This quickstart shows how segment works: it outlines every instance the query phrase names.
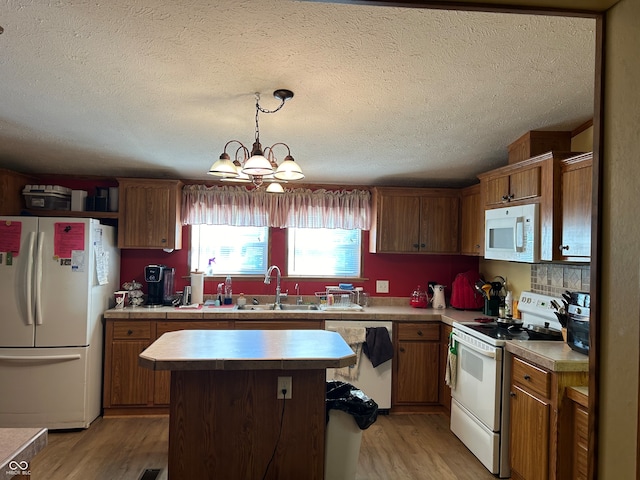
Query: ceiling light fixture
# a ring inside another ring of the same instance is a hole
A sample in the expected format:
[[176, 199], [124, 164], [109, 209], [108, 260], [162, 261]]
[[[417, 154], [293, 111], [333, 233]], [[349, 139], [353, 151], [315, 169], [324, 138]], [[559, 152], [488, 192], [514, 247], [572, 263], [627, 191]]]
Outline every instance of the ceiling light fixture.
[[[291, 155], [289, 145], [279, 142], [263, 150], [259, 138], [259, 112], [270, 114], [278, 112], [284, 105], [286, 101], [293, 97], [293, 92], [285, 89], [279, 89], [273, 92], [274, 97], [280, 100], [280, 104], [275, 110], [268, 110], [261, 107], [259, 103], [260, 97], [259, 93], [255, 93], [256, 103], [255, 126], [255, 139], [250, 154], [248, 149], [239, 140], [231, 140], [225, 144], [223, 152], [218, 159], [211, 167], [207, 174], [220, 177], [222, 181], [243, 182], [251, 182], [258, 188], [266, 182], [283, 182], [299, 180], [305, 178], [300, 167]], [[273, 149], [278, 146], [285, 147], [287, 152], [282, 163], [278, 165]], [[235, 143], [239, 145], [235, 152], [233, 161], [226, 151], [228, 146]], [[283, 189], [275, 187], [268, 191], [279, 191]]]

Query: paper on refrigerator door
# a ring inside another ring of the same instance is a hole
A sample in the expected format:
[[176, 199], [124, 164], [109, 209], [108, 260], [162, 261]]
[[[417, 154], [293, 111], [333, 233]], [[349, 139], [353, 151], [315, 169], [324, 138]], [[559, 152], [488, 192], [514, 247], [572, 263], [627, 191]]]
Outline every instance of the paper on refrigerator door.
[[109, 252], [103, 250], [102, 245], [103, 244], [95, 245], [94, 252], [95, 250], [96, 272], [99, 285], [105, 285], [109, 283], [108, 279], [109, 265]]

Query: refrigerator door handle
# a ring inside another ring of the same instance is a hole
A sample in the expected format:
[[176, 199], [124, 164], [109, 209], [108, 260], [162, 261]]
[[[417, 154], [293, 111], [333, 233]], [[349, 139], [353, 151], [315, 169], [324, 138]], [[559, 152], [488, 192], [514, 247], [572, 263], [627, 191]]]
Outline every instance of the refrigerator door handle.
[[34, 262], [35, 232], [31, 232], [29, 235], [27, 269], [26, 293], [27, 307], [27, 325], [33, 325], [34, 321], [33, 315], [34, 311], [33, 307], [34, 303], [33, 279], [34, 267]]
[[38, 237], [36, 261], [36, 266], [35, 270], [36, 276], [35, 290], [36, 310], [36, 325], [42, 325], [43, 321], [41, 298], [42, 294], [42, 278], [43, 262], [44, 236], [44, 232], [39, 232]]
[[8, 361], [24, 363], [35, 362], [57, 362], [77, 360], [81, 359], [81, 354], [67, 354], [65, 355], [53, 355], [37, 356], [33, 355], [29, 356], [0, 355], [0, 361]]

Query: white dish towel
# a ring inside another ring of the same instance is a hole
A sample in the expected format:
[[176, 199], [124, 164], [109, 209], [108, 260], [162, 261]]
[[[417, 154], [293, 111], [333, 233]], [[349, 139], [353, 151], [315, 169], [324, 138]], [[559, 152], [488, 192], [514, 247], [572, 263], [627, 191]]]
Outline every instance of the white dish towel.
[[457, 348], [455, 344], [455, 340], [453, 338], [453, 334], [450, 334], [449, 339], [449, 346], [447, 356], [447, 360], [445, 374], [445, 382], [451, 389], [455, 389], [456, 385], [457, 373]]
[[351, 381], [358, 379], [359, 371], [360, 359], [362, 351], [362, 346], [366, 339], [366, 328], [362, 327], [338, 327], [334, 330], [339, 333], [356, 355], [356, 363], [353, 365], [333, 370], [336, 377], [341, 377], [346, 380]]

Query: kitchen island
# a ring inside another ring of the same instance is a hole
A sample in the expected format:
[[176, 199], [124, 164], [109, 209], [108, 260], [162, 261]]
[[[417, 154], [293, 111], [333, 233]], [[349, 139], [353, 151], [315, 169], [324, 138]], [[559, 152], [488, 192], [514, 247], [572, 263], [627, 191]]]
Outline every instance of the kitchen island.
[[[321, 330], [183, 330], [165, 333], [140, 354], [140, 365], [150, 369], [171, 371], [171, 379], [168, 471], [169, 479], [198, 478], [212, 478], [323, 479], [325, 422], [326, 368], [338, 368], [355, 364], [355, 354], [338, 333]], [[291, 399], [279, 400], [278, 377], [291, 377]]]

